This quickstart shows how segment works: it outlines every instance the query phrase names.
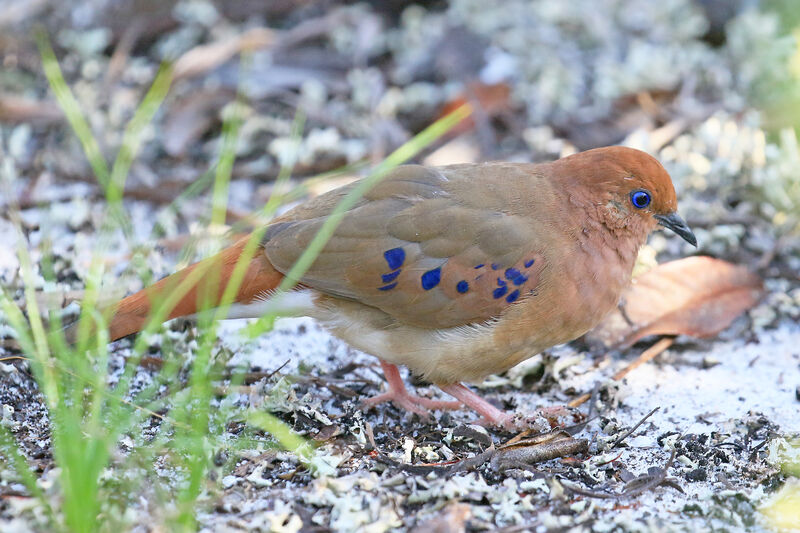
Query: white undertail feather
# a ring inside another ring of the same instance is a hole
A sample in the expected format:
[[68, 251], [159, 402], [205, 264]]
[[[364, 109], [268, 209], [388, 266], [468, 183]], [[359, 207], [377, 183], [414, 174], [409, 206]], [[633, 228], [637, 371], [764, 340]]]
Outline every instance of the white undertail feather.
[[[288, 291], [277, 298], [271, 297], [271, 292], [261, 295], [248, 304], [236, 303], [231, 304], [225, 319], [236, 319], [259, 318], [265, 315], [270, 314], [287, 317], [313, 316], [314, 304], [312, 296], [314, 291], [308, 289]], [[187, 316], [187, 318], [197, 318], [199, 313]], [[213, 313], [216, 311], [212, 310], [207, 313]]]
[[311, 316], [315, 306], [313, 300], [313, 291], [309, 289], [304, 289], [286, 292], [275, 298], [270, 293], [259, 295], [257, 299], [248, 304], [233, 304], [230, 309], [227, 318], [257, 318], [269, 314], [275, 314], [281, 316]]

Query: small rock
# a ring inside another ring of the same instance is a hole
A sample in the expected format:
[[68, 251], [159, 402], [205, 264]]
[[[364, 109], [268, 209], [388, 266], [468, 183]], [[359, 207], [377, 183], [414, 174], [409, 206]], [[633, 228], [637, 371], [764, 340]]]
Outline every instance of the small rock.
[[490, 445], [492, 443], [492, 439], [488, 432], [484, 427], [473, 424], [468, 425], [462, 425], [454, 429], [453, 434], [454, 437], [459, 437], [472, 440], [479, 444], [486, 446]]
[[707, 473], [705, 469], [701, 468], [697, 468], [690, 471], [683, 476], [689, 481], [696, 481], [694, 482], [703, 481], [707, 481]]

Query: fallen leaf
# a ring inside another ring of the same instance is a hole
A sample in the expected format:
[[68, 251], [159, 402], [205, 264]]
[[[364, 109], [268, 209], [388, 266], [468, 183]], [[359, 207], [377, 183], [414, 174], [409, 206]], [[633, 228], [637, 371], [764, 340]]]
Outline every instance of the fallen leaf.
[[519, 440], [513, 440], [499, 447], [491, 459], [491, 464], [496, 471], [503, 471], [507, 469], [518, 468], [557, 458], [587, 452], [589, 442], [585, 439], [574, 439], [566, 432], [561, 429]]
[[[440, 118], [447, 115], [465, 104], [471, 104], [476, 111], [485, 114], [489, 119], [511, 112], [511, 89], [509, 85], [504, 83], [490, 84], [485, 84], [478, 82], [468, 84], [462, 94], [444, 104], [439, 114]], [[462, 121], [450, 131], [450, 135], [457, 135], [473, 129], [475, 125], [474, 117], [468, 117]]]
[[709, 257], [696, 256], [665, 263], [636, 278], [623, 295], [620, 306], [610, 314], [595, 328], [586, 335], [586, 340], [591, 344], [601, 344], [607, 347], [626, 347], [649, 335], [686, 335], [696, 337], [710, 337], [725, 329], [741, 314], [756, 304], [764, 294], [763, 282], [758, 276], [744, 267]]

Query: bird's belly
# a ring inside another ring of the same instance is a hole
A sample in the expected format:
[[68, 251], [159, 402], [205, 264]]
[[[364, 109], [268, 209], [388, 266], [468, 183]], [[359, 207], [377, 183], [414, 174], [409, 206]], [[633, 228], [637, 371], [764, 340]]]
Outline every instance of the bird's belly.
[[320, 296], [316, 299], [317, 305], [312, 315], [329, 331], [355, 348], [378, 357], [390, 363], [406, 366], [415, 374], [437, 384], [449, 384], [462, 381], [473, 382], [481, 380], [490, 374], [500, 372], [537, 353], [537, 349], [520, 351], [494, 342], [495, 323], [435, 329], [422, 328], [396, 322], [388, 315], [377, 309], [356, 302]]

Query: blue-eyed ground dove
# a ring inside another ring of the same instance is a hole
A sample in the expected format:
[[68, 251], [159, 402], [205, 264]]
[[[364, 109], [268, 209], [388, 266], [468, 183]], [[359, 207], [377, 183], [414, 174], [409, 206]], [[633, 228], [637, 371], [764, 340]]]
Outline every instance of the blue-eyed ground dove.
[[[309, 201], [278, 217], [267, 227], [236, 294], [231, 316], [256, 318], [274, 307], [315, 318], [334, 334], [356, 348], [379, 357], [389, 384], [388, 391], [367, 401], [368, 406], [387, 399], [420, 414], [431, 408], [451, 408], [460, 403], [436, 401], [412, 395], [405, 389], [396, 365], [404, 365], [479, 413], [487, 423], [509, 426], [513, 419], [460, 384], [503, 371], [546, 348], [575, 339], [596, 325], [617, 303], [623, 288], [629, 283], [637, 252], [659, 223], [695, 245], [695, 237], [676, 212], [676, 195], [668, 173], [654, 158], [640, 151], [619, 146], [587, 151], [546, 164], [492, 162], [432, 168], [412, 165], [396, 168], [351, 208], [296, 289], [276, 303], [269, 297], [321, 227], [333, 209], [354, 185], [342, 187]], [[212, 304], [218, 302], [246, 243], [245, 239], [211, 258], [183, 270], [121, 301], [109, 326], [112, 340], [140, 331], [147, 321], [152, 302], [160, 300], [200, 264], [215, 275], [205, 275], [177, 304], [167, 318], [195, 314], [200, 294], [211, 295]]]

